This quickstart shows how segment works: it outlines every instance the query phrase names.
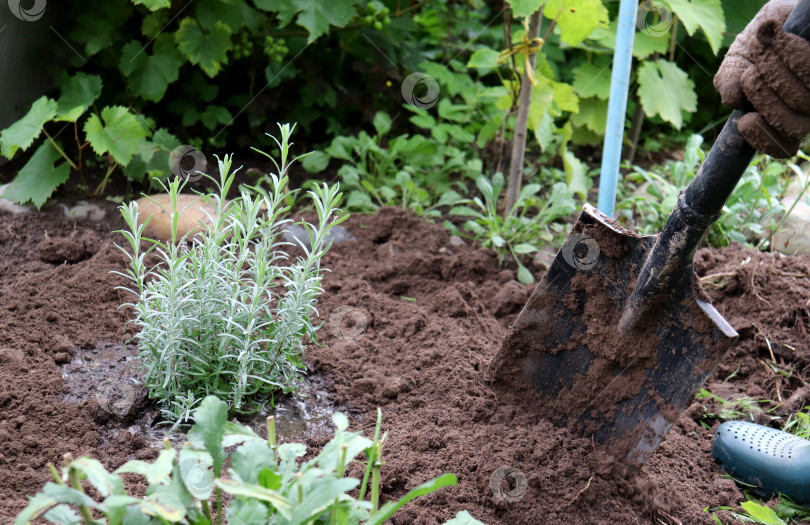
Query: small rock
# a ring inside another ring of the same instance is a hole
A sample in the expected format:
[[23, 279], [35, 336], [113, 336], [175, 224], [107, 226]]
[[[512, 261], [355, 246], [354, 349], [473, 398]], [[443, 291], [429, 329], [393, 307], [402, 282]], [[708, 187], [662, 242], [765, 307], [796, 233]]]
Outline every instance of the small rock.
[[70, 355], [66, 352], [58, 352], [60, 353], [56, 353], [53, 357], [55, 363], [59, 365], [66, 364], [70, 361]]
[[490, 307], [494, 314], [499, 317], [518, 312], [523, 306], [528, 298], [527, 288], [516, 281], [510, 281], [503, 286], [492, 299], [490, 303]]
[[83, 245], [88, 256], [93, 255], [98, 252], [102, 242], [98, 234], [94, 230], [86, 229], [79, 238], [79, 242]]
[[378, 259], [386, 259], [392, 257], [401, 251], [400, 247], [396, 245], [389, 242], [385, 242], [387, 243], [382, 244], [377, 247], [377, 251]]
[[[286, 230], [282, 233], [282, 237], [285, 241], [290, 242], [299, 247], [302, 243], [307, 249], [311, 249], [309, 237], [306, 228], [297, 224], [291, 224], [286, 226]], [[356, 239], [345, 227], [338, 225], [332, 228], [326, 238], [326, 242], [332, 240], [334, 244], [346, 241], [352, 241]]]
[[45, 238], [37, 247], [39, 258], [41, 261], [53, 264], [74, 263], [83, 259], [86, 253], [86, 250], [83, 244], [70, 238]]
[[452, 235], [449, 239], [449, 242], [450, 246], [455, 247], [459, 247], [466, 246], [465, 242], [461, 237], [456, 235]]
[[398, 378], [389, 378], [384, 384], [382, 391], [382, 395], [387, 398], [392, 399], [396, 399], [401, 391], [403, 385], [402, 381]]
[[63, 203], [58, 205], [63, 211], [65, 217], [73, 219], [88, 219], [94, 222], [100, 222], [106, 217], [106, 211], [100, 206], [98, 204], [86, 201], [79, 201], [73, 206], [69, 206]]

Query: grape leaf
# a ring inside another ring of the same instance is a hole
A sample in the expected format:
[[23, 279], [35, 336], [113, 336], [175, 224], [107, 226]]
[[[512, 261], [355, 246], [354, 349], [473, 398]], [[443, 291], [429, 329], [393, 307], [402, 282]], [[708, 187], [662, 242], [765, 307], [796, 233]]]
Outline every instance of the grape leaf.
[[30, 201], [39, 209], [51, 195], [56, 188], [68, 179], [71, 168], [67, 162], [61, 162], [58, 166], [54, 163], [63, 157], [50, 142], [44, 142], [35, 152], [11, 183], [7, 186], [0, 196], [21, 204]]
[[89, 75], [78, 71], [74, 76], [68, 78], [63, 86], [61, 95], [58, 101], [57, 117], [53, 120], [60, 121], [75, 122], [101, 94], [102, 84], [101, 78], [97, 75]]
[[571, 122], [578, 127], [585, 127], [595, 133], [603, 136], [605, 132], [607, 114], [608, 102], [597, 98], [582, 98], [580, 101], [580, 112], [571, 116]]
[[123, 169], [124, 174], [130, 179], [138, 181], [142, 181], [146, 178], [154, 178], [161, 177], [167, 174], [169, 170], [169, 156], [171, 151], [181, 145], [180, 140], [162, 127], [153, 134], [151, 142], [142, 141], [152, 150], [146, 154], [142, 153], [136, 154], [131, 161]]
[[82, 57], [83, 61], [105, 48], [112, 45], [114, 40], [121, 34], [123, 28], [132, 13], [132, 4], [127, 0], [107, 0], [93, 5], [92, 9], [84, 9], [81, 14], [74, 20], [73, 30], [67, 39], [72, 45], [78, 45], [83, 46], [86, 56]]
[[171, 3], [171, 0], [132, 0], [133, 4], [138, 5], [143, 5], [151, 11], [155, 11], [159, 9], [170, 7]]
[[546, 18], [557, 19], [557, 24], [560, 30], [560, 37], [562, 41], [572, 46], [578, 45], [599, 27], [607, 27], [609, 18], [608, 13], [601, 0], [549, 0], [545, 5], [543, 13]]
[[513, 12], [513, 17], [528, 17], [534, 13], [544, 4], [545, 0], [507, 0]]
[[180, 22], [180, 26], [175, 35], [175, 39], [180, 51], [192, 64], [197, 65], [211, 78], [218, 74], [224, 64], [228, 63], [227, 52], [232, 48], [231, 37], [231, 29], [223, 22], [217, 21], [210, 30], [204, 31], [193, 18], [186, 17]]
[[290, 23], [295, 16], [297, 24], [309, 32], [307, 43], [311, 43], [321, 36], [327, 33], [330, 25], [337, 27], [345, 27], [353, 18], [357, 11], [355, 6], [362, 0], [335, 0], [328, 2], [314, 2], [310, 0], [255, 0], [256, 7], [263, 10], [277, 12], [279, 27], [283, 27]]
[[58, 104], [47, 96], [43, 96], [35, 101], [26, 115], [0, 133], [0, 153], [10, 160], [18, 149], [27, 150], [40, 134], [45, 123], [53, 119], [57, 112]]
[[659, 59], [655, 61], [645, 61], [638, 70], [638, 94], [645, 114], [651, 117], [657, 115], [680, 130], [683, 123], [682, 111], [694, 112], [697, 108], [697, 99], [694, 89], [694, 83], [677, 65], [663, 59]]
[[467, 64], [467, 68], [490, 69], [494, 69], [498, 67], [498, 52], [488, 47], [484, 47], [475, 51], [471, 56]]
[[549, 121], [544, 121], [544, 117], [550, 108], [554, 97], [554, 92], [550, 83], [546, 82], [533, 87], [531, 94], [531, 100], [529, 108], [528, 121], [528, 128], [534, 132], [535, 136], [543, 135], [543, 125], [548, 125]]
[[575, 68], [572, 72], [574, 77], [573, 83], [573, 88], [580, 97], [595, 97], [606, 101], [609, 97], [611, 78], [611, 70], [609, 64], [600, 65], [584, 63]]
[[[668, 29], [664, 32], [662, 27], [661, 29], [665, 34], [655, 37], [642, 30], [635, 31], [634, 41], [633, 56], [639, 60], [643, 59], [656, 52], [663, 54], [667, 51], [669, 45], [670, 33]], [[613, 50], [615, 47], [617, 28], [617, 21], [613, 20], [607, 28], [600, 27], [589, 36], [601, 45], [608, 49]]]
[[677, 16], [690, 36], [694, 34], [698, 27], [702, 29], [713, 52], [717, 54], [722, 43], [726, 27], [723, 9], [720, 0], [665, 0], [669, 7]]
[[178, 80], [180, 68], [185, 60], [169, 37], [160, 36], [154, 43], [152, 56], [148, 54], [141, 43], [133, 40], [123, 46], [121, 50], [120, 69], [127, 78], [127, 83], [130, 89], [135, 95], [151, 101], [157, 102], [161, 100], [169, 84]]
[[551, 82], [554, 95], [553, 99], [558, 109], [562, 112], [578, 113], [579, 111], [578, 96], [574, 93], [574, 89], [570, 84], [557, 82]]
[[84, 130], [86, 137], [96, 154], [101, 155], [108, 152], [120, 165], [126, 165], [139, 150], [140, 143], [146, 139], [146, 132], [135, 116], [124, 106], [110, 106], [102, 109], [101, 114], [101, 119], [95, 114], [91, 115], [85, 123]]
[[246, 27], [254, 32], [258, 31], [265, 21], [266, 16], [251, 7], [243, 0], [232, 1], [212, 0], [195, 0], [194, 17], [199, 24], [205, 29], [209, 29], [215, 25], [217, 21], [222, 21], [234, 32]]

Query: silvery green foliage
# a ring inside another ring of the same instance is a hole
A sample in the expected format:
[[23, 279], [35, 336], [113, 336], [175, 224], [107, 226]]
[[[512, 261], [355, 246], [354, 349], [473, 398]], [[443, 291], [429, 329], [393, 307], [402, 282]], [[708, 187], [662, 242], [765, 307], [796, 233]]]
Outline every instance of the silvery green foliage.
[[[228, 203], [224, 200], [237, 172], [231, 172], [231, 156], [218, 159], [220, 177], [217, 194], [201, 196], [215, 207], [209, 228], [190, 239], [176, 238], [177, 197], [183, 185], [178, 178], [167, 187], [172, 199], [173, 242], [165, 243], [143, 238], [143, 226], [137, 227], [138, 211], [136, 202], [120, 208], [130, 230], [122, 232], [129, 244], [130, 267], [125, 275], [132, 284], [126, 289], [140, 300], [127, 304], [135, 309], [141, 363], [146, 372], [145, 383], [152, 397], [158, 399], [169, 421], [184, 421], [198, 401], [210, 393], [228, 401], [233, 410], [248, 411], [258, 408], [275, 391], [293, 391], [305, 367], [303, 361], [306, 340], [315, 340], [316, 330], [313, 324], [323, 271], [319, 262], [330, 246], [328, 232], [347, 217], [335, 218], [340, 197], [338, 186], [316, 185], [309, 193], [317, 213], [317, 224], [300, 223], [309, 233], [310, 248], [300, 242], [304, 255], [292, 260], [283, 249], [288, 244], [280, 237], [290, 220], [284, 219], [287, 177], [270, 174], [266, 179], [270, 187], [257, 196], [242, 190], [241, 196]], [[144, 239], [155, 251], [161, 263], [148, 269], [141, 243]], [[278, 172], [285, 173], [288, 167], [286, 155], [291, 129], [282, 125], [283, 159]]]

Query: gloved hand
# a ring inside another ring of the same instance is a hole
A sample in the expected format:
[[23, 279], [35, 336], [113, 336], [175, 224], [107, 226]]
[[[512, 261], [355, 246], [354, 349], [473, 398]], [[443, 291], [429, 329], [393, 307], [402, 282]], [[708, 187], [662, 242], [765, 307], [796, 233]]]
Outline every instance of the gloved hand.
[[746, 100], [756, 110], [747, 114], [738, 122], [738, 129], [751, 146], [775, 158], [789, 158], [797, 154], [802, 139], [810, 132], [810, 43], [802, 38], [785, 32], [782, 28], [798, 0], [773, 0], [764, 6], [732, 44], [714, 80], [714, 86], [720, 94], [723, 104], [738, 110], [746, 107]]

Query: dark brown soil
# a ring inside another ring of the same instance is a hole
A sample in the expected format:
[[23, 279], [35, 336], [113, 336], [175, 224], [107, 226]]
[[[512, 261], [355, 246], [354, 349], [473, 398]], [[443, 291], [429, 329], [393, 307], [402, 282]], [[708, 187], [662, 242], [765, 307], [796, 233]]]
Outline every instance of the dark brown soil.
[[[448, 231], [392, 209], [373, 216], [356, 216], [346, 223], [357, 240], [336, 245], [323, 262], [330, 268], [319, 310], [325, 323], [307, 358], [312, 370], [330, 381], [336, 406], [346, 407], [355, 428], [372, 431], [376, 407], [381, 406], [389, 439], [384, 450], [383, 495], [395, 497], [444, 471], [458, 474], [460, 484], [410, 504], [393, 521], [398, 524], [439, 524], [464, 509], [489, 524], [713, 523], [705, 506], [735, 505], [745, 498], [732, 482], [724, 478], [711, 458], [711, 433], [694, 421], [704, 414], [699, 402], [686, 411], [637, 478], [623, 477], [611, 459], [594, 448], [593, 443], [499, 401], [485, 378], [507, 328], [532, 290], [516, 282], [512, 271], [500, 269], [495, 256], [482, 249], [450, 243]], [[117, 236], [94, 223], [79, 223], [45, 212], [16, 216], [0, 212], [0, 480], [0, 523], [7, 523], [48, 480], [47, 462], [59, 463], [64, 453], [94, 455], [113, 469], [128, 459], [154, 457], [147, 439], [119, 420], [99, 417], [98, 395], [80, 401], [70, 397], [60, 369], [77, 351], [95, 348], [101, 343], [122, 343], [133, 334], [121, 331], [129, 313], [116, 307], [128, 298], [113, 289], [122, 281], [108, 271], [124, 269], [125, 257], [110, 244]], [[712, 274], [704, 283], [717, 307], [741, 334], [740, 341], [706, 386], [725, 397], [736, 394], [787, 401], [804, 383], [799, 379], [810, 364], [806, 328], [810, 295], [810, 257], [777, 258], [735, 247], [700, 251], [695, 264], [701, 275]], [[777, 365], [794, 373], [790, 379], [769, 367], [772, 352]], [[790, 402], [800, 409], [805, 390]], [[313, 448], [325, 442], [323, 436], [310, 439]]]

